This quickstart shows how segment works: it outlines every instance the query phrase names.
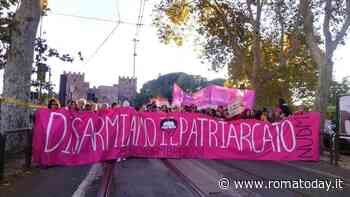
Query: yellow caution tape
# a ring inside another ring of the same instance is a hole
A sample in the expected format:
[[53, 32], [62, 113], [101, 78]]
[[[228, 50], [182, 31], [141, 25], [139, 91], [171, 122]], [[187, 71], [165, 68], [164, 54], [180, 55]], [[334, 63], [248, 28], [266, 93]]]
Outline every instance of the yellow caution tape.
[[14, 98], [0, 98], [0, 103], [3, 104], [11, 104], [15, 105], [19, 107], [36, 108], [42, 108], [47, 106], [35, 104], [30, 102], [25, 101]]

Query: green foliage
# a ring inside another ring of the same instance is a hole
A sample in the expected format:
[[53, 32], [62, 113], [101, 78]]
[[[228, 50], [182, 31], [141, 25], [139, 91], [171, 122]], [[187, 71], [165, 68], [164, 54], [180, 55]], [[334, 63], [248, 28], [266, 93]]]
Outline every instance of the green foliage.
[[338, 96], [349, 94], [350, 94], [350, 76], [346, 76], [348, 77], [344, 77], [341, 82], [333, 81], [332, 82], [330, 88], [329, 101], [329, 105], [332, 106], [336, 106], [336, 101]]
[[[298, 19], [297, 4], [291, 0], [282, 1], [282, 0], [265, 1], [262, 5], [262, 20], [258, 21], [255, 17], [257, 16], [256, 10], [257, 6], [256, 1], [203, 0], [201, 1], [192, 1], [191, 7], [192, 9], [191, 13], [196, 22], [195, 29], [199, 41], [195, 44], [202, 49], [200, 54], [202, 60], [211, 64], [211, 69], [216, 71], [227, 67], [229, 78], [234, 83], [239, 84], [243, 81], [247, 81], [246, 87], [255, 89], [257, 93], [257, 106], [275, 106], [279, 97], [283, 97], [291, 102], [298, 100], [313, 100], [317, 84], [317, 72], [316, 65], [313, 61], [306, 45], [304, 36], [300, 31], [300, 27]], [[259, 51], [261, 54], [261, 61], [258, 66], [256, 62], [256, 54], [254, 50], [256, 39], [259, 39], [260, 46]], [[157, 27], [172, 26], [171, 21], [163, 19], [157, 19]], [[158, 29], [160, 39], [172, 39], [167, 37], [168, 33], [161, 28]], [[167, 1], [163, 1], [158, 6], [157, 12], [162, 12], [168, 6]], [[257, 24], [260, 25], [257, 33], [256, 30]], [[252, 9], [248, 9], [251, 2]], [[255, 70], [256, 75], [252, 74]], [[248, 10], [252, 10], [251, 14]]]
[[225, 79], [215, 79], [209, 82], [207, 79], [200, 76], [190, 75], [181, 72], [179, 73], [172, 73], [161, 76], [154, 80], [149, 81], [143, 85], [141, 89], [139, 95], [138, 93], [133, 102], [133, 105], [137, 106], [141, 106], [143, 104], [147, 103], [151, 98], [158, 97], [163, 97], [168, 99], [172, 99], [172, 94], [173, 84], [176, 83], [181, 87], [187, 92], [194, 92], [200, 89], [205, 87], [210, 84], [223, 85]]
[[[34, 48], [34, 61], [32, 71], [33, 75], [32, 86], [38, 93], [40, 91], [41, 96], [43, 90], [48, 93], [52, 93], [53, 85], [51, 81], [47, 81], [45, 77], [46, 74], [50, 68], [50, 65], [48, 65], [48, 60], [51, 58], [56, 58], [64, 62], [73, 62], [74, 59], [69, 53], [63, 54], [56, 49], [51, 47], [47, 44], [47, 40], [43, 37], [37, 37], [33, 46]], [[7, 53], [11, 43], [11, 31], [15, 31], [16, 26], [17, 24], [14, 18], [16, 6], [19, 6], [19, 0], [1, 0], [0, 3], [0, 69], [3, 69], [5, 67], [7, 60]], [[79, 51], [78, 56], [80, 60], [83, 60], [81, 52]], [[44, 17], [46, 9], [41, 12]], [[45, 35], [45, 32], [42, 34]]]
[[12, 21], [13, 23], [14, 12], [11, 11], [11, 8], [17, 5], [17, 0], [1, 0], [0, 3], [0, 70], [5, 65], [7, 57], [7, 51], [9, 47], [10, 41], [10, 30], [13, 26]]

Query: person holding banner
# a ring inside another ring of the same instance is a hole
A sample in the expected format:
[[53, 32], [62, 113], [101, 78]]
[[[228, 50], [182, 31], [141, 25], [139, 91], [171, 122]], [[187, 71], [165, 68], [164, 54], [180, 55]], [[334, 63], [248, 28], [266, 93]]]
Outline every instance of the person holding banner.
[[66, 109], [72, 112], [78, 111], [78, 106], [76, 101], [70, 100], [68, 102], [68, 107], [67, 105]]
[[51, 109], [56, 110], [60, 108], [60, 106], [59, 101], [55, 98], [53, 98], [49, 100], [48, 105], [48, 109]]
[[280, 108], [281, 112], [282, 119], [284, 117], [287, 117], [291, 115], [292, 114], [287, 102], [282, 98], [281, 99], [280, 97], [279, 102], [278, 108]]
[[[89, 186], [97, 179], [98, 179], [102, 176], [103, 172], [103, 163], [94, 163], [91, 167], [87, 175], [84, 179], [80, 184], [77, 189], [73, 194], [72, 197], [84, 197], [87, 191]], [[93, 112], [97, 110], [96, 109], [98, 106], [98, 110], [103, 110], [105, 106], [103, 105], [96, 106], [98, 105], [94, 104], [96, 105], [92, 105], [91, 103], [86, 103], [86, 100], [84, 99], [79, 99], [78, 104], [78, 110], [81, 111], [89, 111]]]
[[[93, 183], [94, 180], [98, 179], [102, 176], [103, 172], [103, 168], [109, 165], [115, 165], [113, 160], [109, 161], [107, 161], [103, 163], [97, 163], [93, 164], [84, 180], [81, 183], [78, 187], [77, 189], [72, 196], [73, 197], [84, 197], [87, 191], [89, 186]], [[108, 108], [108, 104], [104, 103], [103, 103], [99, 105], [99, 109], [97, 110], [107, 110]], [[123, 103], [123, 107], [130, 107], [130, 105], [128, 101], [126, 99]], [[127, 159], [123, 158], [119, 158], [118, 157], [117, 162], [125, 161]], [[85, 109], [87, 109], [86, 106]]]
[[84, 111], [85, 110], [86, 100], [82, 98], [77, 101], [78, 111]]

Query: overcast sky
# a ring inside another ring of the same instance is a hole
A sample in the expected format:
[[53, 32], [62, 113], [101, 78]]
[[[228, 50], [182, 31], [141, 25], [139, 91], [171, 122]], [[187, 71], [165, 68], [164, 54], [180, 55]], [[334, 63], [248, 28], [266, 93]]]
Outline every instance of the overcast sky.
[[[90, 86], [109, 85], [118, 83], [118, 76], [132, 76], [133, 70], [133, 40], [136, 29], [136, 25], [125, 24], [121, 24], [110, 38], [92, 59], [89, 59], [92, 55], [110, 33], [116, 24], [108, 22], [89, 20], [59, 15], [62, 14], [101, 18], [114, 20], [118, 20], [118, 12], [119, 10], [120, 20], [135, 23], [137, 22], [139, 4], [140, 0], [105, 0], [101, 1], [93, 0], [49, 0], [49, 8], [52, 10], [44, 17], [42, 27], [49, 44], [60, 51], [69, 53], [76, 55], [78, 51], [81, 51], [85, 59], [85, 63], [77, 60], [73, 63], [63, 63], [59, 61], [50, 61], [53, 77], [53, 81], [56, 85], [55, 91], [58, 91], [60, 74], [64, 71], [79, 72], [84, 72], [86, 81], [90, 82]], [[164, 74], [174, 72], [185, 72], [191, 74], [201, 75], [210, 79], [226, 77], [226, 68], [218, 73], [209, 70], [209, 65], [201, 64], [191, 42], [187, 42], [183, 47], [177, 47], [173, 45], [166, 45], [159, 43], [155, 28], [151, 26], [151, 15], [154, 5], [157, 0], [147, 0], [145, 7], [143, 22], [145, 24], [141, 29], [138, 39], [140, 40], [137, 47], [136, 70], [136, 76], [138, 79], [138, 88], [141, 88], [144, 82], [157, 78], [159, 74]], [[347, 45], [339, 48], [336, 54], [335, 61], [335, 76], [336, 80], [340, 80], [344, 76], [350, 75], [350, 58], [348, 54], [350, 47], [350, 41]], [[2, 89], [2, 79], [1, 81], [1, 91]]]

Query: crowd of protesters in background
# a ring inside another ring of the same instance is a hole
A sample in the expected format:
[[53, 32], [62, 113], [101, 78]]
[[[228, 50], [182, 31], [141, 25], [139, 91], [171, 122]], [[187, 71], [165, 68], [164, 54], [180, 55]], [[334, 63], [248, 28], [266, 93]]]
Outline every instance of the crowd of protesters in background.
[[[232, 111], [236, 110], [225, 106], [219, 106], [215, 108], [206, 108], [200, 109], [194, 105], [187, 106], [165, 105], [157, 105], [154, 101], [144, 105], [140, 108], [134, 108], [138, 111], [143, 112], [162, 112], [166, 113], [175, 112], [200, 113], [219, 119], [224, 120], [253, 119], [257, 119], [262, 121], [275, 122], [292, 115], [290, 108], [284, 99], [279, 99], [279, 102], [274, 109], [270, 109], [264, 108], [260, 110], [253, 110], [247, 109], [239, 102], [238, 108], [240, 111], [232, 116]], [[100, 103], [88, 102], [84, 99], [80, 99], [76, 101], [68, 101], [64, 109], [74, 112], [94, 112], [122, 107], [129, 107], [130, 105], [128, 101], [124, 101], [123, 103], [115, 102], [110, 105], [106, 103]], [[114, 165], [114, 163], [104, 162], [100, 162], [92, 165], [89, 171], [84, 179], [78, 187], [78, 189], [74, 192], [73, 197], [84, 196], [88, 188], [98, 177], [102, 176], [103, 168], [109, 165]], [[61, 108], [60, 103], [57, 99], [54, 98], [49, 100], [48, 104], [48, 108], [54, 110]], [[300, 114], [304, 113], [305, 108], [301, 105], [295, 114]], [[125, 158], [118, 158], [117, 162], [125, 161]]]
[[[94, 112], [96, 111], [110, 109], [119, 107], [123, 106], [124, 107], [129, 106], [129, 105], [128, 101], [124, 101], [121, 106], [121, 104], [117, 102], [115, 102], [110, 105], [107, 103], [100, 103], [88, 102], [84, 99], [80, 99], [76, 101], [70, 100], [67, 102], [67, 106], [65, 106], [65, 109], [72, 111], [79, 112]], [[53, 98], [49, 100], [48, 104], [48, 108], [51, 109], [56, 109], [60, 108], [60, 104], [58, 100], [55, 98]]]
[[[216, 108], [210, 108], [198, 109], [198, 107], [194, 105], [184, 106], [171, 106], [167, 105], [157, 106], [154, 102], [149, 104], [145, 105], [138, 109], [139, 111], [154, 112], [186, 112], [199, 113], [204, 114], [220, 119], [226, 120], [249, 119], [254, 119], [271, 122], [276, 122], [293, 114], [291, 110], [288, 104], [285, 100], [281, 98], [275, 108], [273, 109], [261, 108], [263, 109], [246, 109], [242, 112], [234, 116], [230, 116], [228, 107], [223, 106], [219, 106]], [[294, 114], [296, 115], [300, 115], [305, 112], [305, 108], [303, 105], [299, 105], [298, 110]]]
[[[228, 106], [219, 106], [216, 108], [205, 108], [199, 109], [197, 106], [193, 105], [178, 106], [172, 105], [158, 105], [154, 102], [146, 104], [139, 108], [134, 108], [138, 111], [145, 112], [163, 112], [167, 113], [172, 112], [188, 112], [205, 114], [218, 119], [225, 120], [251, 119], [255, 119], [263, 121], [272, 122], [276, 122], [280, 120], [293, 114], [287, 102], [281, 98], [275, 108], [271, 109], [266, 108], [258, 109], [245, 109], [241, 112], [233, 116], [229, 112]], [[129, 106], [129, 101], [124, 101], [123, 103], [115, 102], [111, 104], [103, 103], [98, 103], [88, 102], [84, 99], [80, 99], [76, 101], [68, 101], [65, 109], [78, 112], [90, 111], [94, 112], [95, 111], [110, 109]], [[60, 108], [60, 102], [56, 99], [51, 99], [48, 104], [48, 109], [56, 109]], [[299, 115], [305, 112], [305, 108], [303, 105], [299, 105], [298, 110], [294, 114]]]

